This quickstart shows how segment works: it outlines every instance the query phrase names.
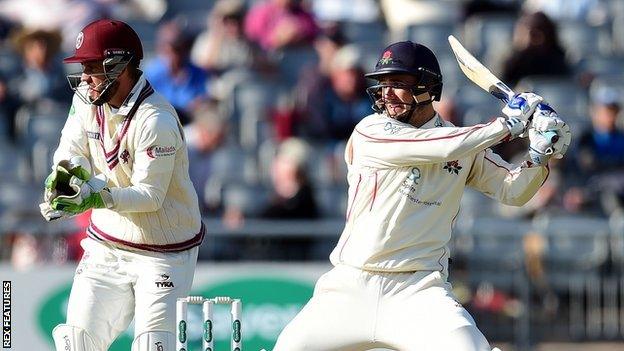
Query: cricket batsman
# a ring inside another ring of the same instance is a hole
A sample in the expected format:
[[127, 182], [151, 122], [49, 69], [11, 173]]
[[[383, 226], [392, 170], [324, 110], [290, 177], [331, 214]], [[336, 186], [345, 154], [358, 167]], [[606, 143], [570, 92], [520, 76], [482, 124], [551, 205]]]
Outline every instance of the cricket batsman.
[[[469, 186], [505, 204], [523, 206], [535, 193], [548, 177], [548, 159], [563, 157], [570, 143], [570, 129], [539, 96], [531, 93], [517, 94], [502, 110], [504, 117], [498, 117], [489, 123], [466, 127], [455, 127], [437, 114], [431, 102], [439, 100], [442, 92], [442, 77], [436, 57], [426, 46], [404, 40], [393, 44], [384, 49], [373, 71], [366, 76], [378, 82], [367, 90], [373, 101], [373, 114], [366, 117], [356, 126], [347, 144], [345, 158], [348, 168], [349, 199], [344, 230], [330, 258], [334, 267], [317, 281], [313, 297], [281, 334], [274, 351], [297, 351], [366, 350], [379, 347], [397, 350], [452, 351], [490, 351], [490, 346], [473, 319], [454, 297], [448, 280], [449, 239], [464, 188]], [[526, 135], [530, 138], [529, 159], [518, 166], [507, 163], [488, 147]], [[560, 138], [554, 144], [539, 132], [555, 131]]]
[[135, 317], [135, 335], [131, 351], [161, 351], [175, 349], [175, 299], [188, 295], [193, 279], [198, 252], [205, 230], [201, 220], [197, 196], [189, 178], [187, 151], [181, 125], [173, 107], [150, 86], [139, 67], [143, 54], [141, 41], [133, 28], [120, 21], [106, 19], [89, 23], [77, 36], [74, 55], [65, 59], [65, 63], [81, 63], [82, 71], [67, 77], [75, 94], [53, 161], [52, 172], [45, 181], [45, 202], [40, 205], [42, 214], [48, 221], [68, 217], [93, 209], [87, 236], [81, 243], [85, 253], [76, 270], [67, 308], [67, 322], [54, 327], [53, 334], [56, 350], [89, 351], [105, 351]]

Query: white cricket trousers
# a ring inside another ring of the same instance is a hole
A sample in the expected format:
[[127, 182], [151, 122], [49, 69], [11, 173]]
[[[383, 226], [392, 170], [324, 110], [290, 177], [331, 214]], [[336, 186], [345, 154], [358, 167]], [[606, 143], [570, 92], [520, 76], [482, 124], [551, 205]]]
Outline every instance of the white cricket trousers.
[[404, 351], [435, 351], [442, 350], [465, 351], [491, 351], [489, 345], [482, 333], [478, 330], [472, 317], [453, 297], [444, 272], [432, 271], [409, 273], [385, 273], [365, 271], [344, 265], [338, 265], [319, 279], [312, 298], [298, 315], [288, 324], [279, 337], [274, 351], [335, 351], [367, 350], [378, 347]]
[[136, 252], [122, 250], [86, 237], [81, 243], [85, 253], [76, 270], [67, 309], [67, 324], [85, 329], [94, 340], [98, 350], [107, 350], [111, 343], [127, 328], [133, 317], [135, 318], [135, 335], [148, 331], [168, 331], [175, 335], [175, 310], [177, 298], [188, 296], [192, 283], [197, 259], [198, 247], [176, 253]]

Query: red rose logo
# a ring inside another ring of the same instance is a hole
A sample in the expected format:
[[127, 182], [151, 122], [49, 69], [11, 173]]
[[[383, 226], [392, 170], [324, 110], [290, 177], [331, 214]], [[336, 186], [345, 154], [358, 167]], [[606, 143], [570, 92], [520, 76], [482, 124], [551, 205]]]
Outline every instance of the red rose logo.
[[393, 62], [392, 56], [392, 52], [388, 50], [384, 52], [381, 59], [379, 60], [379, 64], [386, 65], [384, 64], [389, 64]]

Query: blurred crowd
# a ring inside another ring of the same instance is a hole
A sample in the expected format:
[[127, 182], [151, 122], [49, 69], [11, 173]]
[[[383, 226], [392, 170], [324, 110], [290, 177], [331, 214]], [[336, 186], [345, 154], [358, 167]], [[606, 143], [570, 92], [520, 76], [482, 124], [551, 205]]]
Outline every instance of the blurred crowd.
[[[205, 217], [219, 219], [227, 228], [240, 228], [248, 218], [285, 219], [341, 218], [346, 208], [346, 171], [343, 159], [345, 142], [357, 122], [372, 112], [363, 73], [372, 70], [380, 52], [390, 42], [408, 39], [425, 44], [435, 52], [441, 64], [444, 79], [443, 100], [435, 107], [442, 117], [460, 126], [487, 121], [500, 113], [500, 103], [471, 84], [460, 72], [446, 39], [452, 33], [473, 53], [514, 89], [542, 93], [573, 128], [573, 146], [564, 160], [551, 163], [552, 173], [533, 201], [519, 209], [484, 202], [476, 204], [472, 194], [465, 195], [472, 215], [491, 215], [526, 219], [545, 214], [582, 214], [606, 218], [621, 215], [624, 201], [624, 137], [622, 117], [624, 78], [624, 1], [614, 0], [212, 0], [5, 0], [0, 3], [0, 239], [0, 257], [13, 257], [15, 265], [26, 265], [20, 257], [63, 261], [80, 256], [72, 250], [53, 249], [60, 244], [74, 247], [86, 222], [83, 215], [70, 225], [46, 225], [38, 216], [37, 203], [72, 97], [65, 75], [81, 68], [60, 63], [72, 50], [78, 29], [96, 18], [113, 17], [128, 22], [143, 39], [145, 58], [141, 66], [148, 80], [178, 111], [189, 147], [190, 171]], [[495, 148], [508, 161], [526, 157], [527, 144], [520, 140]], [[63, 243], [34, 239], [52, 230], [63, 234]], [[21, 254], [27, 251], [42, 252], [41, 257]]]

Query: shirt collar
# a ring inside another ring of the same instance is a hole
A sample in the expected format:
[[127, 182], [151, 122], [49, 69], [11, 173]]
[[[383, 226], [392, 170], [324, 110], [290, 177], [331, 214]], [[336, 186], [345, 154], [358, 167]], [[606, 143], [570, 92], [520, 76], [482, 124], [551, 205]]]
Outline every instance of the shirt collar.
[[138, 80], [132, 89], [125, 101], [120, 107], [116, 115], [121, 115], [126, 116], [130, 111], [134, 105], [141, 91], [146, 84], [146, 80], [143, 74], [141, 74]]
[[428, 129], [440, 127], [444, 127], [445, 125], [444, 120], [436, 113], [433, 117], [420, 127], [420, 129]]
[[[444, 118], [443, 120], [437, 112], [436, 113], [430, 120], [429, 120], [418, 129], [428, 129], [447, 126], [444, 120]], [[390, 117], [385, 113], [379, 113], [379, 115], [392, 120], [398, 123], [400, 123], [404, 124], [408, 126], [413, 126], [407, 123], [399, 121], [391, 117]]]

